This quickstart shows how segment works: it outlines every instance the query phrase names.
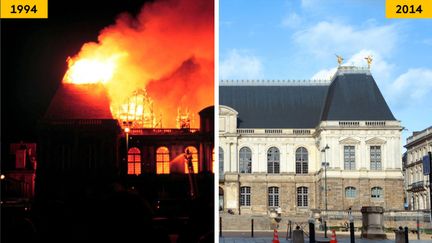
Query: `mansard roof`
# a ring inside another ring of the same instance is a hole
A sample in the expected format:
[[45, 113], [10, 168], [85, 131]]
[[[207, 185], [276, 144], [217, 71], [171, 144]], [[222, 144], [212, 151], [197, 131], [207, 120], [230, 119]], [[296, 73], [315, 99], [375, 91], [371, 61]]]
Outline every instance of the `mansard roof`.
[[369, 71], [365, 69], [358, 69], [351, 67], [340, 67], [332, 80], [326, 81], [254, 81], [250, 80], [244, 81], [221, 81], [219, 93], [219, 104], [234, 108], [238, 113], [238, 128], [315, 128], [320, 121], [333, 120], [395, 120], [379, 89]]
[[60, 120], [83, 119], [112, 119], [109, 99], [105, 88], [100, 84], [61, 84], [52, 100], [44, 117], [47, 120]]
[[395, 120], [395, 119], [379, 89], [374, 79], [370, 73], [354, 72], [347, 72], [339, 71], [335, 78], [331, 83], [328, 90], [326, 101], [324, 105], [321, 120]]
[[319, 121], [321, 109], [328, 86], [320, 85], [299, 86], [220, 86], [219, 95], [220, 93], [220, 104], [234, 108], [238, 113], [238, 127], [241, 128], [308, 128], [315, 127]]

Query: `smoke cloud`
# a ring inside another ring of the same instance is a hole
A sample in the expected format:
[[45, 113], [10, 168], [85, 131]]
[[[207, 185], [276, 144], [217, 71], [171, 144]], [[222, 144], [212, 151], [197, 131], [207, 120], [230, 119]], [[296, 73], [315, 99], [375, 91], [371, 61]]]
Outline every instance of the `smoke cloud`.
[[84, 59], [94, 59], [106, 61], [112, 64], [113, 70], [109, 80], [105, 84], [111, 100], [111, 107], [115, 107], [121, 104], [136, 90], [146, 88], [149, 96], [153, 99], [155, 116], [162, 114], [164, 127], [175, 127], [175, 119], [177, 115], [177, 108], [184, 110], [188, 108], [195, 118], [195, 127], [200, 123], [198, 113], [201, 109], [214, 104], [214, 0], [161, 0], [143, 6], [140, 13], [136, 16], [124, 13], [119, 16], [114, 25], [105, 28], [99, 33], [98, 42], [85, 43], [80, 52], [72, 58], [73, 62]]

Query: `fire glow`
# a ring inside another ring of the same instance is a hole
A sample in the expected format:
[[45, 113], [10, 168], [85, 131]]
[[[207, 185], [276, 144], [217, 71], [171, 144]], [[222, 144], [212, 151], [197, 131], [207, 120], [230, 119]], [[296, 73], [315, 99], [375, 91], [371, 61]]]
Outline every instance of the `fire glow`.
[[119, 59], [115, 57], [107, 59], [99, 59], [101, 60], [93, 59], [88, 59], [86, 58], [75, 60], [69, 57], [67, 60], [68, 64], [68, 69], [65, 75], [64, 80], [65, 83], [85, 84], [104, 83], [109, 82], [112, 78], [116, 68], [116, 60]]
[[179, 127], [179, 116], [184, 118], [185, 114], [179, 114], [178, 110], [190, 112], [190, 121], [202, 109], [213, 104], [214, 96], [213, 88], [214, 68], [214, 36], [213, 1], [189, 0], [168, 0], [154, 2], [143, 6], [140, 13], [136, 16], [122, 14], [117, 18], [116, 23], [103, 29], [100, 33], [97, 42], [91, 42], [84, 44], [79, 53], [67, 60], [68, 68], [63, 79], [63, 83], [84, 84], [101, 83], [106, 88], [110, 101], [110, 109], [113, 117], [134, 127]]

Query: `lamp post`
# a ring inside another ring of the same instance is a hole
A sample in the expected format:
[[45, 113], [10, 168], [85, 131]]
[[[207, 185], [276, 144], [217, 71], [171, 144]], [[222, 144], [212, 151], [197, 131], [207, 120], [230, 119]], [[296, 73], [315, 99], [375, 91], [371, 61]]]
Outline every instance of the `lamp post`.
[[[329, 165], [329, 164], [326, 160], [326, 150], [330, 148], [327, 144], [326, 144], [325, 148], [324, 148], [320, 151], [324, 153], [324, 162], [322, 162], [322, 166], [324, 166], [324, 189], [325, 197], [324, 195], [325, 212], [325, 216], [327, 216], [327, 172], [327, 168]], [[324, 237], [327, 238], [327, 220], [325, 217], [324, 222]]]
[[128, 146], [129, 138], [128, 140], [128, 135], [130, 131], [130, 128], [129, 127], [125, 127], [124, 129], [126, 141], [126, 160], [128, 160], [128, 148], [129, 150]]

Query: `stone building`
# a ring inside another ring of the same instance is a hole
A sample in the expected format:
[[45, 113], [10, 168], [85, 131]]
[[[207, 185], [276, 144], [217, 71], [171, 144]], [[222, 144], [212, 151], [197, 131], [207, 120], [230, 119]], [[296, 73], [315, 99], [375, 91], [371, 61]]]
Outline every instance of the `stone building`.
[[143, 235], [153, 242], [166, 242], [151, 237], [163, 237], [174, 234], [180, 237], [198, 237], [213, 229], [214, 180], [213, 171], [214, 121], [214, 106], [204, 107], [199, 113], [199, 127], [193, 128], [184, 125], [180, 128], [158, 127], [147, 127], [147, 124], [153, 124], [152, 117], [142, 116], [142, 121], [150, 121], [135, 123], [114, 118], [110, 109], [110, 102], [105, 89], [101, 84], [62, 84], [57, 91], [45, 115], [39, 124], [38, 159], [35, 190], [35, 215], [40, 215], [40, 228], [45, 230], [39, 238], [48, 241], [54, 241], [69, 235], [71, 241], [105, 241], [116, 239], [129, 242], [142, 240]]
[[36, 160], [36, 143], [25, 143], [21, 141], [20, 143], [14, 143], [10, 144], [9, 160], [2, 163], [1, 186], [1, 193], [2, 191], [1, 201], [2, 207], [29, 207], [34, 197], [35, 173], [37, 163]]
[[[214, 106], [206, 107], [199, 112], [200, 119], [199, 128], [178, 128], [144, 127], [142, 122], [137, 125], [121, 122], [112, 116], [108, 97], [105, 88], [98, 84], [77, 85], [73, 84], [62, 84], [53, 99], [44, 117], [39, 125], [39, 145], [40, 149], [38, 154], [40, 163], [37, 171], [36, 196], [44, 200], [66, 200], [70, 198], [85, 197], [89, 192], [114, 181], [123, 181], [124, 185], [128, 185], [137, 188], [137, 184], [154, 184], [151, 188], [156, 193], [160, 190], [168, 191], [164, 181], [171, 181], [178, 179], [180, 184], [188, 186], [188, 169], [184, 164], [184, 153], [187, 148], [191, 154], [194, 172], [199, 177], [205, 177], [211, 182], [213, 170], [213, 143]], [[174, 175], [170, 169], [176, 157], [179, 157], [181, 166]]]
[[403, 178], [401, 168], [401, 123], [395, 119], [368, 68], [345, 66], [340, 66], [331, 81], [266, 81], [256, 80], [220, 81], [219, 136], [220, 140], [219, 155], [219, 171], [220, 209], [231, 214], [252, 215], [269, 215], [273, 210], [283, 216], [292, 215], [308, 215], [312, 212], [335, 212], [348, 210], [359, 211], [362, 206], [374, 205], [383, 206], [385, 210], [396, 210], [403, 209]]
[[412, 136], [408, 137], [405, 145], [404, 146], [407, 150], [406, 154], [407, 154], [405, 170], [405, 182], [406, 184], [408, 208], [412, 210], [426, 210], [430, 209], [430, 199], [429, 176], [423, 174], [423, 165], [422, 161], [424, 156], [428, 155], [428, 152], [432, 152], [432, 126], [420, 131], [414, 132]]

